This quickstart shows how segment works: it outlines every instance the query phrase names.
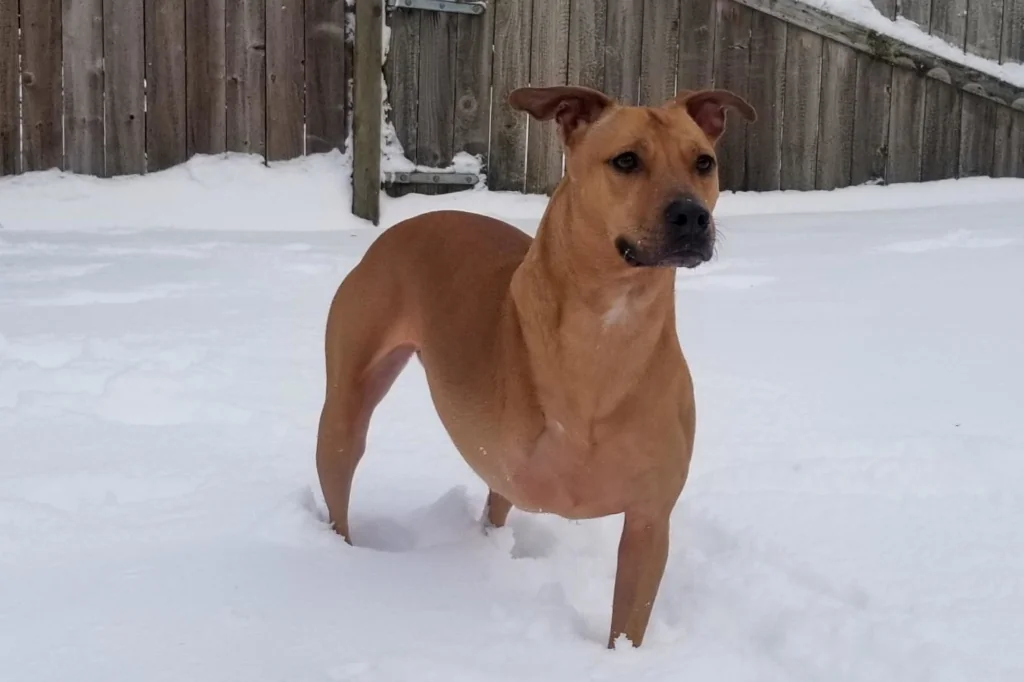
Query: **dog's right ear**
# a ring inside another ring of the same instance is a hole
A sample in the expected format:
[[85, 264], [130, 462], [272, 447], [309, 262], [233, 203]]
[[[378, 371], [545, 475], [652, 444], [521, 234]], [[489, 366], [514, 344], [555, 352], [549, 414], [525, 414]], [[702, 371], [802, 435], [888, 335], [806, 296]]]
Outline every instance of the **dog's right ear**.
[[541, 121], [555, 119], [559, 126], [560, 135], [564, 144], [569, 144], [576, 133], [595, 121], [614, 103], [613, 99], [599, 91], [579, 86], [553, 86], [549, 87], [523, 87], [512, 91], [507, 100], [513, 109], [526, 112], [536, 119]]

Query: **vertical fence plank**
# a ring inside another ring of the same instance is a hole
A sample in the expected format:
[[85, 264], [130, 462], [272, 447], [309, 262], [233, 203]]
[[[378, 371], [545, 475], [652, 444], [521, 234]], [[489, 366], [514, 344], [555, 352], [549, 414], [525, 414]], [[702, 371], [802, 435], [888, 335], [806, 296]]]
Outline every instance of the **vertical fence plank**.
[[20, 152], [18, 85], [20, 78], [19, 63], [19, 0], [0, 0], [0, 176], [12, 175], [18, 172], [21, 163]]
[[826, 41], [823, 49], [821, 96], [817, 151], [816, 185], [818, 189], [828, 190], [848, 186], [852, 180], [853, 132], [854, 126], [857, 68], [857, 53], [850, 48], [832, 41]]
[[226, 71], [225, 0], [186, 0], [186, 152], [190, 157], [194, 154], [215, 154], [226, 150], [226, 96], [225, 83]]
[[62, 73], [61, 0], [32, 0], [21, 4], [23, 99], [23, 171], [36, 171], [62, 167], [63, 155], [62, 126], [62, 100], [61, 85]]
[[875, 7], [882, 15], [888, 18], [893, 18], [896, 14], [897, 0], [871, 0]]
[[676, 89], [676, 75], [678, 63], [680, 0], [645, 0], [643, 14], [639, 100], [640, 104], [657, 106], [674, 96]]
[[142, 4], [135, 0], [103, 0], [103, 31], [105, 76], [104, 80], [105, 98], [105, 174], [111, 176], [145, 173], [145, 87], [144, 16]]
[[381, 158], [381, 134], [382, 68], [384, 0], [356, 0], [356, 20], [353, 68], [354, 85], [353, 132], [353, 211], [355, 216], [371, 221], [375, 225], [379, 223], [380, 212]]
[[344, 0], [306, 0], [305, 6], [306, 20], [305, 36], [306, 44], [306, 145], [308, 153], [319, 153], [344, 148], [348, 131], [348, 87], [349, 67], [345, 41], [346, 35], [346, 6]]
[[525, 186], [527, 115], [512, 109], [506, 100], [511, 91], [528, 83], [531, 46], [532, 12], [532, 0], [495, 0], [494, 6], [493, 89], [489, 177], [489, 185], [492, 189], [522, 191]]
[[604, 58], [607, 24], [608, 0], [572, 0], [570, 11], [568, 69], [568, 83], [593, 88], [600, 90], [604, 89]]
[[[964, 49], [967, 30], [968, 6], [968, 0], [944, 0], [932, 3], [930, 19], [930, 33], [959, 48]], [[976, 0], [970, 5], [976, 5], [992, 2], [995, 0]], [[997, 45], [999, 37], [997, 32], [995, 36]]]
[[[442, 167], [448, 165], [453, 157], [455, 53], [456, 31], [455, 16], [436, 12], [420, 12], [420, 69], [417, 81], [418, 111], [418, 129], [415, 159], [418, 164], [430, 167]], [[459, 188], [450, 186], [425, 185], [417, 190], [425, 194], [439, 194]]]
[[64, 168], [75, 173], [101, 176], [104, 172], [104, 118], [103, 11], [102, 0], [63, 0], [62, 19], [65, 158]]
[[474, 16], [460, 15], [457, 20], [455, 91], [455, 111], [453, 141], [453, 149], [486, 158], [488, 153], [491, 110], [491, 96], [492, 54], [494, 27], [494, 11], [492, 5], [488, 5], [487, 10], [481, 15]]
[[[730, 0], [719, 0], [717, 10], [716, 47], [714, 80], [717, 87], [728, 89], [738, 93], [745, 93], [748, 89], [750, 65], [749, 54], [751, 35], [751, 16], [753, 11]], [[717, 145], [720, 171], [719, 181], [723, 190], [742, 190], [746, 185], [746, 149], [747, 123], [730, 112], [727, 121], [727, 131]]]
[[933, 4], [932, 0], [898, 0], [897, 5], [897, 14], [917, 24], [922, 28], [927, 31], [930, 24], [931, 9]]
[[918, 182], [921, 176], [925, 90], [925, 81], [916, 72], [903, 68], [893, 68], [890, 115], [888, 156], [886, 174], [886, 182], [893, 183]]
[[264, 0], [227, 0], [226, 13], [226, 145], [228, 151], [262, 155], [266, 154], [266, 41]]
[[754, 11], [751, 22], [750, 67], [748, 87], [745, 93], [738, 93], [747, 99], [757, 112], [758, 120], [747, 127], [746, 188], [753, 191], [768, 191], [781, 189], [782, 142], [787, 24], [766, 14]]
[[639, 99], [639, 85], [641, 66], [644, 2], [640, 0], [609, 0], [607, 14], [605, 66], [605, 89], [608, 94], [628, 104], [637, 104]]
[[[419, 118], [418, 113], [419, 104], [418, 81], [420, 70], [420, 17], [417, 11], [399, 7], [389, 13], [390, 37], [389, 46], [384, 69], [390, 113], [389, 118], [406, 158], [415, 162], [416, 156]], [[386, 190], [390, 196], [401, 196], [417, 189], [410, 185], [389, 185]]]
[[781, 174], [782, 186], [788, 189], [810, 190], [815, 189], [819, 115], [821, 95], [821, 71], [823, 48], [822, 37], [790, 26], [787, 37], [786, 91], [785, 97], [783, 141], [784, 154]]
[[[998, 60], [1001, 55], [1002, 24], [1004, 20], [1004, 0], [974, 0], [968, 3], [966, 22], [966, 41], [967, 51], [987, 59]], [[954, 4], [953, 0], [945, 0], [949, 4]], [[967, 0], [957, 0], [958, 4]]]
[[1017, 111], [1007, 107], [1001, 106], [996, 109], [995, 156], [993, 166], [993, 177], [1014, 177], [1024, 170], [1024, 112]]
[[149, 171], [159, 171], [185, 161], [187, 157], [185, 126], [186, 120], [185, 10], [183, 0], [146, 0], [145, 11], [146, 77], [147, 84], [146, 95], [147, 106], [146, 127], [147, 163]]
[[1024, 63], [1024, 0], [1005, 0], [1002, 24], [1002, 33], [1000, 61], [1004, 63], [1011, 62]]
[[962, 94], [960, 90], [930, 77], [925, 84], [924, 123], [921, 177], [923, 181], [930, 181], [957, 177], [959, 164]]
[[269, 161], [288, 160], [301, 156], [304, 151], [303, 123], [304, 119], [304, 43], [303, 0], [268, 0], [266, 6], [267, 58], [267, 156]]
[[865, 54], [857, 54], [857, 88], [855, 96], [855, 107], [851, 170], [851, 184], [875, 183], [884, 179], [888, 153], [891, 88], [893, 67]]
[[677, 89], [702, 89], [712, 87], [714, 80], [714, 61], [717, 23], [716, 0], [682, 0], [681, 4], [679, 38], [677, 80]]
[[[567, 82], [568, 56], [569, 0], [548, 0], [547, 2], [534, 4], [530, 77], [530, 85], [539, 86], [563, 85]], [[531, 119], [528, 124], [528, 140], [526, 178], [525, 188], [528, 193], [545, 194], [552, 192], [562, 177], [562, 150], [555, 121], [541, 122]]]
[[995, 146], [996, 110], [997, 104], [991, 101], [964, 91], [963, 98], [960, 149], [960, 173], [961, 177], [974, 176], [987, 176], [992, 174], [995, 157]]

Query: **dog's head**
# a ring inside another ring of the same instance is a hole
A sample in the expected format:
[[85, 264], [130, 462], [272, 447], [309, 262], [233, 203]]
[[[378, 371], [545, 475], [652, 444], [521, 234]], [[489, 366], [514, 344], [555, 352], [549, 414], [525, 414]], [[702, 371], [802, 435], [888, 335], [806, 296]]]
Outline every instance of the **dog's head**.
[[540, 120], [556, 120], [566, 156], [565, 167], [576, 210], [584, 212], [588, 242], [631, 267], [695, 267], [711, 258], [715, 242], [715, 224], [712, 216], [719, 194], [718, 169], [715, 146], [726, 130], [726, 109], [734, 108], [748, 121], [756, 120], [756, 112], [745, 100], [726, 90], [685, 90], [659, 107], [623, 106], [597, 90], [572, 86], [519, 88], [509, 95], [509, 105]]

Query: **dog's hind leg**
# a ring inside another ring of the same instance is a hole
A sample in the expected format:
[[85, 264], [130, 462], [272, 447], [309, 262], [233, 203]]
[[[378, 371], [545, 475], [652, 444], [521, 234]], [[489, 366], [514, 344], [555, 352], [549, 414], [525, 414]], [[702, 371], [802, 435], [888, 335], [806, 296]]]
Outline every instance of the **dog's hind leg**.
[[335, 298], [328, 317], [325, 349], [327, 377], [326, 395], [319, 422], [316, 451], [316, 467], [333, 529], [352, 545], [348, 514], [352, 484], [356, 468], [365, 451], [367, 434], [373, 411], [388, 391], [417, 348], [395, 332], [398, 323], [392, 307], [380, 306], [381, 300], [370, 302], [357, 287], [349, 283], [349, 289], [343, 284]]

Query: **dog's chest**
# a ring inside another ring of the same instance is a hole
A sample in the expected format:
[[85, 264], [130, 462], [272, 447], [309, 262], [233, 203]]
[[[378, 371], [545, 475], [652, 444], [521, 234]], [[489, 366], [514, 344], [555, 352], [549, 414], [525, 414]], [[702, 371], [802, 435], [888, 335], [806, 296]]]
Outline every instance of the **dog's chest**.
[[671, 447], [672, 434], [666, 434], [666, 442], [656, 449], [626, 438], [605, 438], [596, 446], [585, 445], [570, 436], [556, 421], [547, 427], [530, 454], [514, 462], [510, 482], [518, 499], [515, 505], [528, 511], [554, 514], [573, 519], [595, 518], [622, 512], [638, 500], [660, 497], [665, 486], [684, 472], [683, 453]]

